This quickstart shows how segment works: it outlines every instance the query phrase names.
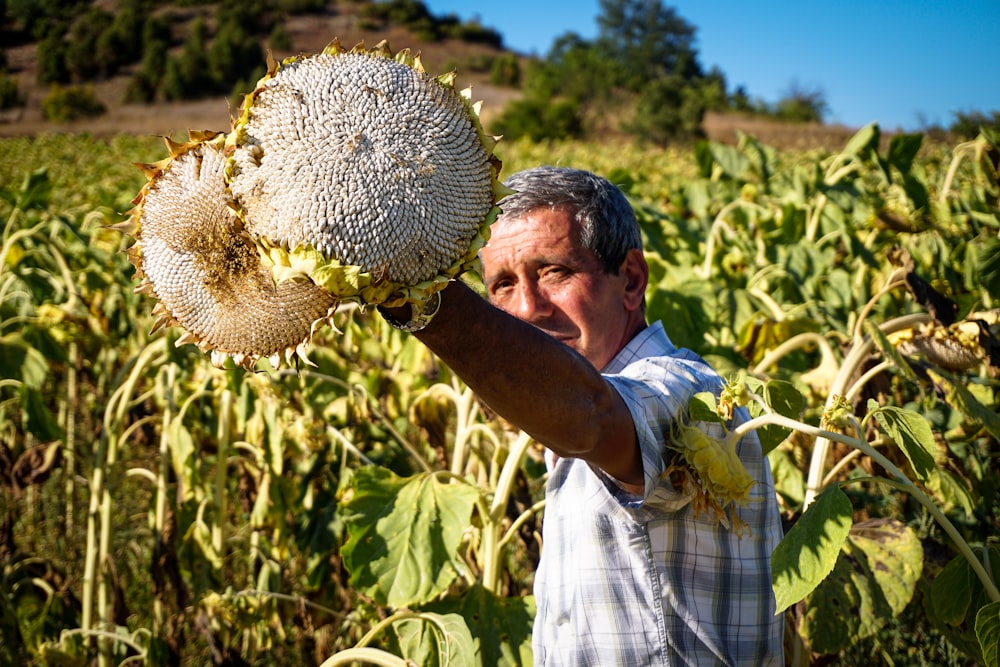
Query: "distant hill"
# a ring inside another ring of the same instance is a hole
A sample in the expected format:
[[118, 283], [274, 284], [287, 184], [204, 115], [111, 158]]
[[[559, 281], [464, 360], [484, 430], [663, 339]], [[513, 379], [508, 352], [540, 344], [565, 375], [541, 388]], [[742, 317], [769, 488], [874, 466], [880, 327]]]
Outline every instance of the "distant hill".
[[[127, 65], [110, 78], [89, 82], [106, 111], [98, 116], [66, 123], [54, 123], [43, 118], [42, 101], [50, 89], [37, 83], [39, 42], [14, 39], [7, 25], [3, 37], [7, 71], [16, 79], [25, 103], [22, 107], [0, 111], [0, 136], [19, 136], [50, 132], [87, 132], [101, 137], [121, 132], [179, 137], [189, 130], [228, 130], [230, 115], [235, 112], [225, 94], [194, 101], [158, 102], [147, 104], [125, 103], [126, 91], [138, 64]], [[392, 49], [419, 52], [426, 69], [435, 74], [457, 69], [459, 87], [472, 86], [474, 100], [482, 100], [482, 119], [486, 130], [508, 102], [520, 98], [519, 89], [491, 84], [487, 63], [509, 51], [494, 44], [445, 37], [434, 42], [422, 37], [413, 29], [388, 22], [373, 26], [363, 11], [370, 2], [333, 2], [325, 11], [287, 16], [284, 23], [291, 47], [273, 52], [276, 58], [321, 51], [334, 37], [347, 47], [363, 41], [368, 47], [386, 39]], [[709, 113], [703, 125], [708, 138], [735, 144], [739, 131], [751, 133], [768, 144], [784, 148], [841, 147], [854, 129], [818, 124], [790, 124], [756, 118]], [[212, 4], [187, 3], [169, 10], [174, 38], [170, 53], [178, 53], [190, 24], [198, 15], [212, 15]], [[114, 0], [97, 0], [96, 4], [110, 10], [118, 6]], [[528, 57], [516, 54], [523, 68]]]
[[[96, 95], [108, 110], [100, 116], [62, 124], [52, 123], [42, 117], [42, 101], [49, 87], [37, 85], [38, 42], [30, 41], [5, 48], [8, 71], [16, 78], [26, 106], [0, 112], [0, 136], [13, 136], [46, 132], [89, 132], [98, 135], [126, 132], [173, 135], [192, 129], [228, 130], [230, 111], [226, 96], [193, 101], [128, 104], [123, 102], [128, 83], [138, 65], [127, 66], [110, 79], [92, 81]], [[335, 11], [288, 16], [284, 24], [291, 41], [291, 48], [273, 52], [276, 58], [321, 51], [334, 37], [347, 47], [363, 41], [368, 47], [386, 39], [393, 50], [407, 48], [420, 53], [426, 69], [435, 75], [456, 68], [460, 88], [472, 84], [475, 100], [483, 100], [483, 118], [485, 123], [501, 109], [505, 103], [519, 95], [516, 89], [489, 85], [488, 73], [463, 66], [505, 52], [495, 46], [452, 39], [435, 42], [421, 40], [408, 28], [390, 25], [376, 30], [364, 28], [365, 22], [359, 13], [366, 2], [337, 3]], [[185, 26], [197, 14], [195, 9], [183, 9], [172, 12], [178, 24], [174, 29], [175, 34], [183, 37]], [[180, 50], [180, 45], [171, 48], [172, 53]]]

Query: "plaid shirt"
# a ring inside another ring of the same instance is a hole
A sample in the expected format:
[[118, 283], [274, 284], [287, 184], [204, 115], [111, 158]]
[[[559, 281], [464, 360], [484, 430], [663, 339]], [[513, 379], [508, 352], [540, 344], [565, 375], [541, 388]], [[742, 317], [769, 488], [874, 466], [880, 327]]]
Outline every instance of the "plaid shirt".
[[742, 439], [737, 452], [755, 481], [752, 502], [738, 512], [752, 531], [740, 537], [707, 517], [695, 515], [687, 498], [660, 476], [664, 472], [663, 449], [672, 419], [684, 410], [694, 392], [721, 390], [720, 376], [691, 351], [674, 348], [659, 322], [640, 332], [604, 369], [605, 378], [621, 393], [634, 417], [642, 454], [645, 482], [645, 497], [629, 496], [613, 480], [581, 459], [559, 459], [550, 470], [543, 530], [543, 554], [534, 585], [537, 607], [533, 640], [535, 665], [585, 667], [637, 667], [645, 665], [781, 665], [783, 620], [776, 614], [771, 585], [770, 556], [782, 534], [771, 473], [755, 433]]

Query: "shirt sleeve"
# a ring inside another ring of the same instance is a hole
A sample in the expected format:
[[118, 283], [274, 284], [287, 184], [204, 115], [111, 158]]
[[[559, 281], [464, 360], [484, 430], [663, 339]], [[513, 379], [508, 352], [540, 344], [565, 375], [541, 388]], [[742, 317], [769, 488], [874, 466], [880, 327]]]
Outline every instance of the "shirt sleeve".
[[630, 364], [622, 373], [604, 376], [624, 400], [632, 416], [636, 431], [642, 459], [644, 479], [644, 493], [642, 498], [632, 497], [623, 501], [632, 506], [643, 505], [665, 511], [676, 511], [690, 503], [690, 497], [674, 488], [664, 473], [666, 466], [664, 456], [672, 422], [685, 408], [694, 394], [699, 391], [697, 379], [684, 369], [669, 370], [660, 365], [645, 361]]

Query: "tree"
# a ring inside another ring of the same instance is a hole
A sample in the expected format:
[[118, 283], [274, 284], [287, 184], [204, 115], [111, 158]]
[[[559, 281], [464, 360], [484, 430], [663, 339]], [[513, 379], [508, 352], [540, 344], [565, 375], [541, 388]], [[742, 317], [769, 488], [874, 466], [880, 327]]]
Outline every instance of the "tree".
[[53, 84], [62, 84], [70, 82], [70, 73], [66, 63], [67, 45], [60, 35], [50, 35], [39, 42], [37, 53], [37, 70], [36, 74], [37, 82], [42, 85]]
[[706, 108], [722, 108], [727, 97], [724, 76], [717, 70], [704, 76], [693, 45], [695, 28], [659, 0], [601, 0], [602, 13], [598, 18], [600, 33], [597, 40], [589, 41], [572, 32], [563, 34], [555, 40], [545, 59], [532, 61], [525, 71], [522, 103], [510, 107], [501, 124], [513, 135], [547, 138], [575, 135], [585, 130], [582, 119], [608, 116], [605, 111], [616, 105], [621, 112], [622, 100], [638, 99], [634, 119], [624, 128], [643, 139], [660, 143], [697, 137]]
[[828, 106], [824, 93], [821, 88], [808, 89], [794, 80], [788, 90], [777, 104], [774, 113], [779, 119], [794, 122], [822, 122], [827, 112]]
[[205, 54], [208, 35], [207, 26], [203, 18], [199, 17], [191, 23], [189, 34], [179, 55], [168, 59], [164, 75], [163, 90], [167, 99], [172, 100], [197, 98], [204, 97], [215, 92], [215, 86], [209, 67], [209, 61]]
[[705, 97], [697, 87], [685, 81], [677, 75], [660, 78], [650, 82], [642, 91], [636, 105], [634, 118], [627, 127], [641, 140], [660, 145], [666, 145], [674, 141], [703, 137], [701, 126], [706, 108]]
[[678, 14], [674, 8], [666, 6], [659, 0], [601, 0], [601, 13], [598, 17], [599, 34], [596, 44], [599, 50], [618, 65], [620, 78], [619, 83], [630, 90], [639, 91], [650, 81], [666, 76], [677, 75], [688, 81], [700, 77], [702, 72], [693, 43], [696, 29]]
[[99, 56], [114, 58], [116, 54], [99, 48], [100, 37], [113, 23], [113, 15], [97, 7], [92, 7], [76, 19], [68, 33], [66, 62], [73, 79], [79, 82], [88, 81], [103, 73], [114, 69], [113, 61], [100, 62]]
[[974, 139], [984, 128], [995, 132], [1000, 131], [1000, 111], [995, 110], [988, 113], [977, 111], [963, 111], [954, 113], [954, 120], [949, 127], [949, 131], [966, 140]]
[[567, 100], [540, 100], [536, 98], [525, 98], [510, 103], [494, 124], [494, 130], [511, 140], [525, 137], [535, 142], [551, 139], [559, 140], [579, 137], [582, 133], [582, 123], [577, 105]]
[[614, 88], [617, 64], [592, 43], [571, 32], [557, 38], [550, 49], [546, 60], [533, 69], [525, 84], [525, 93], [539, 98], [558, 96], [570, 98], [576, 102], [585, 104], [591, 100], [603, 102]]

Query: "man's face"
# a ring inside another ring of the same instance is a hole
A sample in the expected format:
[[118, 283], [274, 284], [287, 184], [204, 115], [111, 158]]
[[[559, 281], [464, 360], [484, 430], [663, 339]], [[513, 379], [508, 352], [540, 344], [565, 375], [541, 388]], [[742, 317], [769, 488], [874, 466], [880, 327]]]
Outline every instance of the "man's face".
[[[493, 225], [488, 245], [481, 251], [486, 289], [492, 304], [545, 332], [580, 353], [599, 369], [603, 368], [644, 324], [640, 305], [647, 275], [641, 251], [633, 251], [617, 275], [606, 274], [593, 252], [580, 244], [578, 226], [564, 209], [541, 208], [519, 218], [502, 219]], [[640, 272], [642, 283], [637, 290], [635, 285]]]

